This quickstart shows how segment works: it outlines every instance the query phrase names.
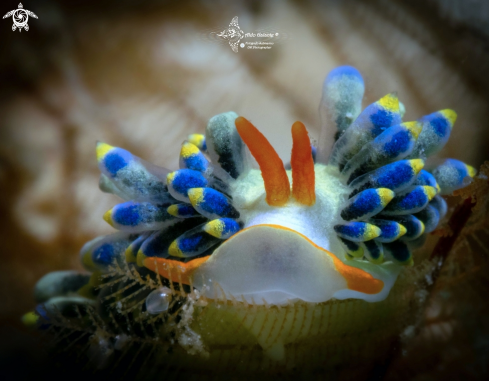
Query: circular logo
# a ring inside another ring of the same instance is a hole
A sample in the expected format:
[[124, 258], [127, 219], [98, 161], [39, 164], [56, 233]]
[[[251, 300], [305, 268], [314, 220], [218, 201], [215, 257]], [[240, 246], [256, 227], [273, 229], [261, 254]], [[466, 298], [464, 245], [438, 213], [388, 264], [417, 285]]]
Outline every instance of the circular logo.
[[13, 14], [13, 21], [15, 25], [19, 28], [21, 28], [25, 26], [27, 24], [28, 20], [28, 16], [27, 12], [23, 9], [17, 9]]
[[243, 44], [242, 42], [240, 45], [241, 48], [244, 48], [245, 46], [244, 42]]

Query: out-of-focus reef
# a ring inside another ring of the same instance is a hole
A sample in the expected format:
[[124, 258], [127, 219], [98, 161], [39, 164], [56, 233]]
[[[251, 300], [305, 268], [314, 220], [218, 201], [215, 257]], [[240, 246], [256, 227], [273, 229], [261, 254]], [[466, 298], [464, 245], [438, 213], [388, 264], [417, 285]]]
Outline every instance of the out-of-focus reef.
[[[98, 139], [122, 146], [156, 164], [176, 167], [180, 142], [191, 132], [203, 130], [208, 117], [233, 108], [259, 124], [283, 158], [289, 155], [291, 143], [279, 129], [301, 119], [317, 138], [319, 122], [316, 109], [324, 74], [337, 65], [347, 63], [358, 67], [366, 76], [366, 105], [396, 88], [408, 106], [407, 120], [443, 107], [456, 108], [460, 120], [441, 156], [458, 158], [478, 168], [487, 157], [489, 101], [487, 5], [480, 1], [415, 1], [289, 2], [188, 2], [172, 5], [156, 1], [131, 2], [127, 1], [48, 1], [25, 6], [38, 15], [27, 33], [12, 33], [10, 21], [1, 23], [0, 72], [0, 158], [2, 269], [0, 326], [2, 362], [15, 365], [18, 378], [43, 371], [54, 372], [51, 363], [36, 363], [40, 350], [20, 326], [19, 316], [34, 305], [30, 294], [34, 284], [45, 272], [79, 266], [77, 252], [84, 242], [111, 229], [99, 217], [115, 203], [111, 195], [100, 197], [96, 186], [98, 174], [92, 151], [94, 141]], [[484, 374], [488, 327], [484, 323], [487, 288], [487, 219], [473, 220], [478, 215], [487, 216], [487, 209], [477, 209], [450, 253], [449, 259], [433, 289], [419, 328], [406, 333], [406, 338], [414, 336], [404, 348], [407, 356], [393, 355], [390, 371], [382, 373], [393, 379], [411, 379], [425, 375], [438, 380], [458, 369], [460, 376]], [[240, 51], [234, 54], [226, 42], [220, 45], [207, 37], [211, 31], [220, 31], [238, 14], [243, 31], [274, 28], [287, 36], [269, 52]], [[439, 236], [433, 235], [420, 255], [429, 256]], [[451, 199], [452, 212], [459, 199]], [[449, 234], [448, 227], [438, 233]]]

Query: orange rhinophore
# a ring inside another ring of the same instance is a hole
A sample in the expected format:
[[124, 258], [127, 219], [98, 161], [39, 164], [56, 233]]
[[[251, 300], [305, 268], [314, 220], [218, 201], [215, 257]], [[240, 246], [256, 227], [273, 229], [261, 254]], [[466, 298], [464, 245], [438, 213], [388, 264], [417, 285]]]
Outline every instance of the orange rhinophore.
[[170, 281], [189, 285], [191, 284], [191, 277], [193, 273], [197, 268], [208, 260], [210, 256], [198, 258], [185, 263], [175, 260], [165, 259], [167, 258], [149, 257], [144, 260], [144, 266], [153, 271], [158, 273], [165, 278], [169, 279]]
[[282, 161], [267, 139], [246, 119], [242, 117], [238, 117], [235, 121], [236, 128], [239, 134], [247, 146], [258, 163], [263, 177], [266, 193], [266, 201], [271, 206], [282, 206], [288, 201], [290, 194], [290, 184]]
[[292, 127], [292, 134], [293, 142], [291, 159], [292, 177], [292, 194], [299, 203], [310, 206], [314, 205], [316, 197], [315, 194], [315, 180], [314, 163], [312, 155], [312, 149], [307, 131], [303, 123], [296, 121]]

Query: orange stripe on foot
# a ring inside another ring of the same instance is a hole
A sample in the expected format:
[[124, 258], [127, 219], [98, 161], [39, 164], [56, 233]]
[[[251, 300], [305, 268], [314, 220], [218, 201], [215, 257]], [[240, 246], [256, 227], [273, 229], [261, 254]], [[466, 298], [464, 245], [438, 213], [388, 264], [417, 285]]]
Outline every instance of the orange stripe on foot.
[[292, 193], [294, 197], [299, 203], [310, 206], [315, 204], [315, 180], [314, 163], [312, 155], [312, 150], [309, 137], [306, 129], [303, 123], [296, 121], [292, 127], [292, 136], [293, 142], [291, 159], [292, 177]]
[[143, 263], [145, 267], [167, 279], [174, 282], [190, 285], [191, 281], [190, 279], [195, 270], [209, 259], [210, 255], [205, 257], [198, 258], [185, 263], [179, 261], [155, 257], [148, 257], [144, 259]]
[[282, 206], [288, 201], [290, 194], [290, 184], [282, 161], [271, 145], [261, 132], [246, 119], [243, 117], [239, 117], [234, 121], [239, 134], [250, 150], [253, 156], [259, 164], [264, 182], [266, 193], [266, 200], [269, 205], [274, 206]]

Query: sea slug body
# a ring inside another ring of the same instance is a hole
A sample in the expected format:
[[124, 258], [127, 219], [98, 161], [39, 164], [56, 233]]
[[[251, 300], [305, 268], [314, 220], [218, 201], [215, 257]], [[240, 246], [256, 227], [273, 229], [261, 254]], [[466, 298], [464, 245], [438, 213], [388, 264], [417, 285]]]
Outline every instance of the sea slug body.
[[[103, 217], [118, 232], [89, 241], [81, 250], [81, 261], [86, 269], [98, 276], [121, 264], [153, 275], [158, 274], [168, 283], [150, 294], [147, 304], [149, 312], [158, 313], [171, 307], [171, 283], [187, 285], [209, 300], [220, 298], [254, 304], [283, 305], [295, 301], [319, 303], [335, 299], [359, 299], [377, 303], [387, 297], [403, 267], [413, 265], [412, 251], [420, 239], [435, 229], [446, 213], [446, 201], [441, 197], [463, 187], [476, 172], [474, 168], [451, 158], [429, 171], [424, 166], [428, 156], [438, 153], [447, 142], [456, 119], [456, 112], [443, 109], [414, 121], [402, 122], [403, 108], [395, 93], [388, 94], [362, 110], [364, 83], [361, 75], [355, 68], [344, 66], [333, 70], [325, 80], [320, 108], [322, 128], [319, 147], [312, 147], [306, 128], [301, 122], [294, 123], [291, 130], [293, 143], [290, 165], [285, 166], [268, 140], [250, 121], [231, 111], [211, 117], [204, 134], [192, 134], [182, 145], [178, 170], [174, 171], [153, 165], [123, 149], [98, 142], [96, 151], [100, 174], [100, 190], [120, 196], [124, 202], [107, 211]], [[92, 303], [98, 297], [93, 291], [94, 280], [69, 272], [54, 273], [39, 282], [36, 293], [40, 305], [52, 305], [54, 301], [79, 304], [84, 298]], [[326, 157], [325, 133], [332, 125], [338, 130], [330, 157]], [[253, 168], [250, 154], [254, 157], [260, 168]], [[38, 307], [38, 314], [44, 316], [46, 308]]]

